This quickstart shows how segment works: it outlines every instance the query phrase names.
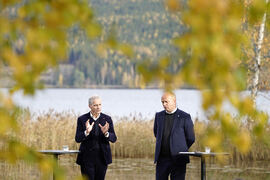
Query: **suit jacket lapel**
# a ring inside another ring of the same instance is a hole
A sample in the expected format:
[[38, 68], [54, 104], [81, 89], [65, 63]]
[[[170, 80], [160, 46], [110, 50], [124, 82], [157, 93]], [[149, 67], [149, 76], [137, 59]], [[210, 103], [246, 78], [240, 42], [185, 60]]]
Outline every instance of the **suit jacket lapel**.
[[[84, 120], [84, 125], [88, 119], [90, 121], [90, 113], [91, 112], [87, 113], [87, 117], [89, 118]], [[88, 122], [90, 123], [92, 122]]]
[[104, 115], [102, 114], [104, 113], [101, 113], [99, 118], [99, 122], [103, 127], [105, 125], [106, 121], [106, 119]]

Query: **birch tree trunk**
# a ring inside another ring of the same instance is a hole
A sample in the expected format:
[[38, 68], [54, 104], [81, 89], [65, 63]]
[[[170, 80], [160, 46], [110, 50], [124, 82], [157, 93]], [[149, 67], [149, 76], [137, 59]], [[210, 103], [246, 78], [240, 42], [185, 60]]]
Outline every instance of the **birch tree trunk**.
[[[255, 71], [254, 77], [252, 83], [251, 95], [253, 100], [255, 106], [256, 101], [256, 97], [258, 92], [259, 76], [260, 74], [261, 56], [261, 49], [263, 41], [264, 36], [265, 26], [266, 17], [267, 13], [265, 12], [263, 16], [262, 22], [260, 26], [258, 35], [257, 46], [255, 48], [254, 66], [254, 73]], [[266, 0], [266, 4], [268, 4], [268, 1], [270, 0]]]

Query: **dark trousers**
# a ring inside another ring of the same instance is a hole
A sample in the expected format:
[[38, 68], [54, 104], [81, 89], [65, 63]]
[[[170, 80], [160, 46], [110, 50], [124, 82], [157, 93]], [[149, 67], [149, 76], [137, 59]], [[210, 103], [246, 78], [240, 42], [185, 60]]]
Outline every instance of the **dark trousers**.
[[185, 180], [186, 168], [186, 164], [181, 164], [181, 165], [174, 163], [172, 159], [170, 158], [160, 157], [158, 161], [157, 160], [156, 171], [156, 180], [168, 180], [169, 175], [170, 177], [170, 179], [173, 180]]
[[103, 180], [105, 179], [105, 175], [107, 170], [107, 165], [105, 164], [103, 159], [100, 153], [101, 152], [92, 152], [90, 156], [90, 154], [88, 154], [88, 157], [84, 159], [82, 164], [81, 165], [81, 174], [89, 180]]

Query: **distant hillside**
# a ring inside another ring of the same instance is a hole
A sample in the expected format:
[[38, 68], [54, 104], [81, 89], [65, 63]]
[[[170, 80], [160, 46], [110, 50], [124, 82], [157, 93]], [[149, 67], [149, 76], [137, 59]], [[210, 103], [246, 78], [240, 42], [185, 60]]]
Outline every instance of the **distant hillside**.
[[[90, 0], [90, 3], [94, 10], [96, 19], [103, 27], [104, 32], [100, 39], [93, 41], [87, 40], [83, 32], [75, 25], [70, 31], [70, 41], [71, 47], [68, 59], [65, 63], [70, 65], [69, 71], [64, 71], [59, 68], [53, 71], [54, 75], [48, 76], [54, 79], [42, 78], [47, 79], [45, 83], [49, 85], [57, 86], [82, 87], [90, 85], [120, 85], [132, 87], [138, 87], [140, 79], [136, 71], [136, 63], [146, 59], [156, 60], [157, 58], [169, 54], [176, 54], [175, 50], [171, 45], [171, 39], [182, 33], [185, 29], [181, 22], [179, 17], [166, 11], [162, 0]], [[129, 60], [124, 56], [110, 50], [101, 57], [96, 53], [96, 45], [100, 42], [105, 39], [112, 27], [115, 27], [117, 40], [121, 42], [128, 43], [132, 45], [136, 53], [135, 57]]]

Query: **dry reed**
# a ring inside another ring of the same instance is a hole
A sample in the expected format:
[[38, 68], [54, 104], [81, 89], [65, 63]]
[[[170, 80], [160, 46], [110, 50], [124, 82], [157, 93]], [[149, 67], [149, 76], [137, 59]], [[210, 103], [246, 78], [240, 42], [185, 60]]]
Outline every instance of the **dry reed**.
[[[62, 145], [68, 145], [70, 149], [78, 149], [79, 145], [74, 140], [76, 128], [76, 124], [78, 115], [71, 112], [58, 113], [50, 110], [49, 112], [36, 116], [34, 120], [28, 113], [24, 113], [19, 120], [21, 130], [18, 137], [29, 146], [33, 147], [38, 150], [41, 149], [62, 149]], [[141, 120], [141, 117], [121, 117], [123, 118], [114, 119], [114, 126], [118, 139], [116, 143], [111, 144], [113, 157], [120, 158], [154, 158], [155, 139], [153, 133], [153, 120]], [[253, 141], [252, 148], [248, 154], [242, 154], [237, 151], [235, 147], [226, 141], [224, 141], [224, 145], [229, 153], [231, 153], [234, 162], [239, 160], [243, 161], [264, 160], [270, 160], [270, 151], [268, 146], [262, 142], [257, 140], [253, 137]], [[203, 146], [200, 140], [202, 139], [205, 134], [207, 123], [196, 120], [194, 124], [196, 137], [196, 141], [190, 150], [203, 151]], [[269, 129], [266, 133], [270, 135]]]
[[[27, 113], [24, 113], [19, 120], [21, 130], [18, 136], [21, 141], [30, 146], [36, 149], [62, 149], [62, 145], [68, 145], [70, 149], [78, 149], [78, 145], [74, 140], [76, 128], [76, 124], [78, 115], [71, 112], [58, 113], [53, 111], [39, 115], [34, 119]], [[118, 138], [117, 143], [111, 144], [113, 156], [119, 158], [152, 158], [154, 155], [155, 139], [153, 135], [153, 120], [141, 120], [140, 117], [121, 117], [123, 118], [114, 119], [114, 127]], [[254, 141], [250, 153], [244, 155], [237, 152], [235, 147], [224, 141], [226, 148], [236, 160], [270, 160], [270, 152], [268, 146], [260, 141]], [[200, 140], [204, 136], [207, 124], [205, 122], [195, 121], [196, 143], [192, 146], [192, 150], [200, 151], [204, 150]], [[270, 137], [270, 133], [268, 130], [267, 132]]]
[[[34, 119], [27, 111], [22, 113], [22, 114], [18, 120], [21, 128], [18, 137], [21, 141], [37, 150], [52, 149], [62, 149], [62, 145], [68, 145], [70, 149], [79, 149], [79, 144], [74, 141], [77, 119], [78, 115], [71, 112], [56, 113], [52, 110], [47, 113], [36, 115]], [[123, 118], [114, 119], [114, 126], [118, 139], [116, 143], [111, 144], [113, 157], [116, 158], [154, 158], [155, 139], [153, 133], [153, 120], [140, 120], [140, 117], [121, 117]], [[231, 155], [230, 156], [231, 162], [243, 162], [259, 160], [270, 160], [270, 152], [269, 147], [260, 141], [254, 141], [250, 152], [244, 155], [238, 152], [235, 147], [227, 143], [226, 148]], [[200, 151], [204, 150], [200, 140], [204, 136], [207, 124], [199, 121], [195, 121], [196, 143], [192, 146], [192, 150]], [[77, 169], [76, 174], [79, 174], [79, 170], [75, 163], [75, 156], [66, 156], [68, 157], [65, 161]], [[0, 167], [0, 171], [8, 172], [13, 171], [9, 165], [3, 162]], [[23, 164], [18, 167], [17, 171], [23, 171], [26, 169]], [[266, 133], [270, 136], [270, 132], [268, 130]]]

